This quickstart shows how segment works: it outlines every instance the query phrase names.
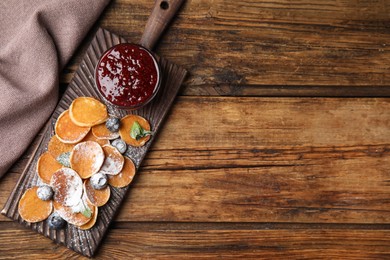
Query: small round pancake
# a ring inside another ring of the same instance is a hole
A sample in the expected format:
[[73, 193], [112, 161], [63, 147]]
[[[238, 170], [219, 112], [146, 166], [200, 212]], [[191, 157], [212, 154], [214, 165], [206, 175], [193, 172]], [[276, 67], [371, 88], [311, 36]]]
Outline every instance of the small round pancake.
[[98, 207], [94, 206], [94, 207], [91, 219], [85, 224], [78, 227], [83, 230], [87, 230], [91, 228], [95, 225], [97, 219], [98, 213]]
[[63, 205], [59, 202], [53, 201], [53, 205], [55, 210], [65, 221], [76, 226], [80, 226], [84, 225], [90, 221], [93, 216], [95, 207], [89, 203], [87, 204], [88, 206], [91, 210], [92, 216], [88, 218], [80, 212], [76, 213], [73, 211], [72, 207], [68, 207]]
[[65, 206], [74, 206], [78, 204], [82, 196], [83, 192], [83, 186], [82, 181], [79, 175], [73, 170], [65, 167], [60, 169], [54, 173], [51, 179], [50, 184], [54, 191], [54, 201], [58, 202]]
[[47, 201], [44, 201], [38, 198], [37, 191], [38, 187], [33, 187], [25, 191], [19, 202], [18, 208], [19, 214], [25, 221], [32, 223], [40, 222], [48, 218], [51, 213], [53, 208], [51, 200]]
[[100, 172], [109, 175], [115, 175], [119, 174], [123, 167], [124, 163], [124, 158], [122, 154], [114, 147], [110, 145], [106, 145], [102, 147], [104, 152], [105, 157], [104, 162], [102, 166], [99, 171]]
[[106, 204], [108, 201], [110, 197], [110, 192], [111, 194], [110, 187], [107, 185], [104, 189], [98, 190], [94, 189], [91, 185], [90, 183], [90, 179], [88, 179], [84, 181], [84, 191], [86, 195], [89, 202], [95, 206], [100, 207]]
[[125, 161], [124, 166], [121, 172], [117, 175], [107, 175], [108, 177], [108, 181], [111, 186], [118, 188], [122, 188], [130, 184], [134, 177], [136, 172], [136, 169], [134, 164], [130, 158], [125, 157]]
[[105, 156], [102, 148], [97, 142], [89, 141], [85, 141], [87, 142], [82, 142], [78, 144], [73, 148], [70, 158], [71, 168], [75, 170], [83, 180], [84, 179], [91, 177], [94, 173], [98, 172], [102, 165], [104, 161]]
[[99, 139], [95, 137], [92, 133], [92, 131], [90, 131], [87, 135], [82, 141], [84, 142], [85, 141], [93, 141], [99, 143], [100, 146], [109, 145], [110, 143], [111, 142], [107, 139]]
[[121, 125], [119, 131], [120, 136], [127, 144], [135, 147], [139, 147], [144, 145], [150, 138], [150, 136], [146, 136], [141, 138], [138, 140], [134, 139], [130, 136], [130, 132], [135, 121], [137, 121], [141, 126], [144, 130], [150, 131], [150, 125], [148, 121], [142, 117], [135, 115], [127, 115], [121, 119]]
[[59, 117], [56, 122], [55, 127], [55, 132], [59, 140], [64, 143], [68, 143], [72, 144], [80, 142], [88, 133], [90, 131], [90, 127], [82, 127], [75, 124], [74, 124], [70, 118], [69, 114], [69, 110], [65, 110]]
[[48, 144], [48, 152], [55, 158], [56, 158], [63, 153], [70, 152], [73, 148], [76, 145], [72, 144], [67, 144], [60, 141], [56, 135], [53, 135]]
[[39, 158], [37, 164], [37, 173], [42, 182], [49, 184], [51, 180], [52, 174], [63, 167], [60, 163], [59, 164], [56, 160], [49, 152], [44, 152]]
[[119, 132], [112, 132], [108, 130], [105, 124], [106, 123], [103, 123], [92, 127], [92, 132], [95, 137], [99, 139], [106, 139], [110, 140], [115, 139], [119, 137]]
[[73, 122], [78, 126], [91, 127], [105, 122], [108, 117], [107, 109], [105, 105], [96, 99], [91, 97], [79, 97], [74, 99], [69, 109], [70, 113], [70, 117]]

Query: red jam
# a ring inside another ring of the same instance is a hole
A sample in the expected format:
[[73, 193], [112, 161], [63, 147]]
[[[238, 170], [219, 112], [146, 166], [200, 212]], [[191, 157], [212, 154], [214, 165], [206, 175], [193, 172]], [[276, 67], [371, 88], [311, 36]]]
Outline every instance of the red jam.
[[157, 62], [150, 52], [139, 45], [124, 43], [115, 46], [105, 52], [97, 65], [95, 75], [97, 87], [104, 98], [111, 103], [120, 107], [131, 108], [137, 108], [147, 103], [154, 96], [158, 89], [159, 85], [159, 68]]

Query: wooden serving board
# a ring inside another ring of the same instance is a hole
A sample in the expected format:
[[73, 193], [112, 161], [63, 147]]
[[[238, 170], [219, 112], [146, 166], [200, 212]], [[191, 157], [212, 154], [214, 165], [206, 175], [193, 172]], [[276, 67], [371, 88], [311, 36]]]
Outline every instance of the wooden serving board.
[[[42, 184], [36, 173], [36, 166], [39, 156], [47, 149], [47, 145], [50, 139], [54, 134], [54, 124], [57, 118], [62, 112], [68, 108], [71, 103], [76, 97], [83, 96], [90, 96], [101, 99], [97, 91], [94, 86], [94, 69], [99, 59], [103, 52], [112, 46], [126, 41], [126, 40], [104, 29], [99, 28], [88, 49], [78, 69], [50, 119], [38, 145], [25, 169], [7, 201], [1, 213], [15, 221], [51, 239], [57, 243], [62, 244], [71, 249], [83, 255], [90, 257], [94, 255], [103, 237], [120, 206], [128, 189], [131, 188], [131, 184], [127, 187], [119, 189], [111, 187], [111, 196], [109, 202], [99, 209], [98, 220], [94, 227], [89, 230], [84, 231], [79, 229], [72, 225], [67, 225], [65, 229], [61, 230], [53, 230], [49, 229], [47, 221], [36, 223], [29, 223], [24, 221], [18, 214], [18, 203], [25, 190], [33, 186]], [[121, 117], [131, 113], [145, 117], [150, 123], [153, 131], [157, 133], [175, 98], [186, 75], [187, 71], [179, 66], [172, 63], [162, 58], [158, 58], [162, 72], [162, 85], [158, 94], [148, 105], [136, 111], [126, 111], [115, 108], [107, 104], [109, 113]], [[139, 148], [129, 147], [125, 155], [132, 159], [138, 170], [145, 156], [155, 137], [155, 134], [146, 145]]]

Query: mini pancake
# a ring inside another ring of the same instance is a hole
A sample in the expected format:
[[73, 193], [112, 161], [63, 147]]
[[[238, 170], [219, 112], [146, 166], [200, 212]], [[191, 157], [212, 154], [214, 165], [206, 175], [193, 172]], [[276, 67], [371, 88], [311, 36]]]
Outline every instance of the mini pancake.
[[134, 177], [136, 172], [136, 169], [134, 164], [130, 158], [125, 157], [125, 161], [124, 166], [121, 172], [117, 175], [107, 175], [108, 177], [108, 181], [111, 186], [118, 188], [122, 188], [130, 184]]
[[69, 109], [70, 117], [74, 124], [85, 127], [91, 127], [105, 122], [108, 117], [107, 109], [105, 105], [96, 99], [91, 97], [79, 97], [74, 99]]
[[105, 157], [104, 162], [99, 172], [109, 175], [115, 175], [119, 174], [123, 167], [124, 163], [124, 158], [122, 154], [114, 147], [110, 145], [106, 145], [102, 147], [104, 152]]
[[90, 131], [87, 135], [82, 141], [84, 142], [85, 141], [93, 141], [99, 143], [100, 146], [109, 145], [110, 143], [111, 142], [107, 139], [99, 139], [95, 137], [92, 133], [92, 131]]
[[86, 195], [89, 202], [95, 206], [100, 207], [106, 204], [108, 201], [110, 197], [110, 192], [111, 194], [110, 187], [107, 185], [104, 189], [98, 190], [94, 189], [91, 185], [90, 183], [90, 179], [88, 179], [84, 181], [84, 191]]
[[88, 133], [90, 131], [90, 127], [82, 127], [75, 124], [72, 121], [69, 114], [69, 110], [65, 110], [59, 117], [56, 122], [55, 127], [55, 132], [59, 140], [64, 143], [68, 143], [72, 144], [80, 142]]
[[63, 167], [60, 163], [59, 164], [56, 160], [49, 152], [44, 152], [39, 158], [37, 164], [37, 173], [39, 177], [44, 183], [49, 184], [51, 180], [52, 174]]
[[50, 184], [54, 191], [54, 201], [58, 202], [65, 206], [74, 206], [78, 204], [82, 196], [83, 192], [83, 186], [82, 181], [79, 175], [73, 170], [69, 168], [64, 167], [54, 173], [51, 179]]
[[72, 207], [68, 207], [63, 205], [59, 202], [53, 201], [53, 205], [55, 210], [65, 221], [76, 226], [80, 226], [84, 225], [90, 221], [93, 216], [94, 212], [94, 211], [96, 207], [87, 202], [85, 202], [91, 210], [92, 215], [91, 217], [87, 217], [81, 213], [80, 212], [76, 213], [73, 211]]
[[94, 173], [98, 172], [102, 165], [104, 161], [105, 156], [102, 148], [97, 142], [89, 141], [85, 141], [87, 142], [82, 142], [76, 145], [73, 149], [71, 153], [70, 160], [71, 167], [78, 173], [80, 177], [84, 179], [88, 178], [94, 174]]
[[144, 130], [150, 131], [150, 125], [148, 121], [144, 118], [136, 115], [127, 115], [121, 119], [121, 125], [119, 131], [120, 137], [128, 144], [135, 147], [139, 147], [144, 145], [150, 138], [150, 136], [146, 136], [141, 138], [138, 140], [134, 139], [130, 136], [130, 132], [133, 125], [136, 120]]
[[83, 230], [87, 230], [91, 228], [95, 225], [97, 219], [98, 213], [98, 207], [94, 206], [93, 213], [91, 219], [85, 224], [78, 227]]
[[39, 222], [47, 219], [52, 212], [53, 207], [52, 205], [52, 201], [44, 201], [38, 198], [37, 191], [38, 187], [33, 187], [25, 191], [19, 202], [18, 207], [19, 214], [24, 220], [28, 222], [33, 223]]
[[112, 132], [108, 130], [105, 124], [106, 123], [104, 123], [92, 127], [92, 132], [95, 137], [99, 139], [106, 139], [110, 140], [115, 139], [119, 137], [119, 132]]
[[48, 152], [55, 158], [56, 158], [63, 153], [69, 152], [72, 151], [72, 150], [75, 145], [73, 144], [67, 144], [60, 141], [56, 135], [53, 135], [48, 144]]

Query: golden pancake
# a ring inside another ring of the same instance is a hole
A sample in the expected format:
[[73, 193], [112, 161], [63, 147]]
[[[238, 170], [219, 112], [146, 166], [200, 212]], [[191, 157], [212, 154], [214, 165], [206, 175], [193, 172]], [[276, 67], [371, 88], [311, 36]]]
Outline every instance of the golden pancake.
[[93, 141], [99, 143], [99, 145], [103, 146], [105, 145], [109, 145], [110, 143], [111, 142], [107, 139], [99, 139], [95, 137], [92, 133], [92, 131], [90, 131], [87, 135], [82, 141], [82, 142], [87, 141]]
[[42, 221], [48, 218], [52, 211], [53, 206], [52, 205], [52, 201], [44, 201], [38, 198], [37, 191], [38, 187], [33, 187], [25, 191], [19, 202], [18, 207], [19, 214], [25, 221], [33, 223]]
[[58, 202], [65, 206], [74, 206], [78, 204], [82, 196], [83, 192], [83, 186], [82, 181], [79, 175], [73, 170], [65, 167], [60, 169], [54, 173], [51, 179], [50, 184], [54, 191], [54, 201]]
[[124, 158], [122, 154], [114, 147], [110, 145], [106, 145], [102, 147], [104, 152], [105, 157], [104, 162], [102, 166], [99, 171], [100, 172], [109, 175], [114, 175], [119, 174], [123, 167], [124, 163]]
[[104, 188], [100, 190], [97, 190], [92, 187], [90, 183], [90, 179], [88, 179], [84, 181], [84, 191], [86, 195], [89, 202], [95, 206], [100, 207], [106, 204], [108, 201], [110, 197], [110, 188], [108, 185]]
[[93, 213], [91, 219], [85, 224], [78, 227], [83, 230], [87, 230], [91, 228], [95, 225], [97, 219], [98, 213], [98, 207], [94, 206]]
[[75, 124], [74, 124], [70, 118], [69, 114], [69, 110], [65, 110], [59, 117], [56, 122], [55, 127], [55, 132], [59, 140], [64, 143], [68, 143], [72, 144], [80, 142], [88, 133], [90, 131], [90, 127], [82, 127]]
[[74, 124], [85, 127], [91, 127], [105, 122], [108, 117], [107, 109], [105, 105], [96, 99], [91, 97], [79, 97], [74, 99], [69, 109], [70, 117]]
[[115, 139], [119, 137], [119, 132], [112, 132], [108, 130], [105, 124], [106, 123], [103, 123], [92, 127], [92, 130], [91, 130], [94, 136], [99, 139], [108, 139], [110, 140]]
[[48, 152], [55, 158], [56, 158], [63, 153], [70, 152], [73, 148], [76, 145], [74, 144], [67, 144], [60, 141], [56, 135], [53, 135], [48, 144]]
[[114, 187], [118, 188], [122, 188], [130, 184], [134, 177], [136, 172], [136, 169], [134, 164], [130, 158], [125, 157], [125, 161], [124, 166], [121, 172], [117, 175], [107, 175], [109, 184]]
[[63, 166], [59, 163], [56, 160], [49, 152], [44, 152], [39, 158], [37, 164], [37, 173], [42, 182], [49, 184], [53, 173], [62, 168]]
[[71, 153], [70, 160], [71, 167], [78, 173], [81, 178], [85, 179], [91, 177], [94, 173], [98, 172], [102, 165], [104, 161], [105, 156], [102, 148], [97, 142], [89, 141], [85, 141], [87, 142], [82, 142], [76, 145], [73, 149]]
[[150, 125], [148, 121], [142, 117], [135, 115], [127, 115], [121, 119], [121, 125], [119, 131], [120, 137], [128, 144], [135, 147], [139, 147], [144, 145], [150, 138], [150, 136], [146, 136], [141, 138], [138, 140], [134, 139], [130, 136], [130, 132], [135, 121], [137, 121], [144, 130], [150, 131]]
[[91, 217], [88, 217], [84, 215], [80, 212], [76, 212], [75, 213], [74, 208], [65, 206], [58, 202], [54, 201], [53, 200], [53, 205], [55, 210], [63, 219], [69, 223], [77, 226], [81, 226], [84, 225], [90, 221], [93, 216], [95, 208], [97, 208], [87, 202], [83, 202], [86, 203], [91, 211]]

